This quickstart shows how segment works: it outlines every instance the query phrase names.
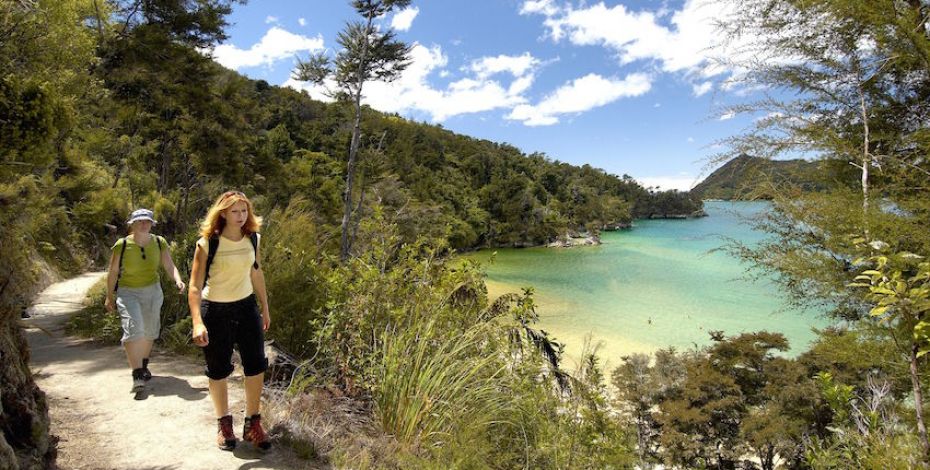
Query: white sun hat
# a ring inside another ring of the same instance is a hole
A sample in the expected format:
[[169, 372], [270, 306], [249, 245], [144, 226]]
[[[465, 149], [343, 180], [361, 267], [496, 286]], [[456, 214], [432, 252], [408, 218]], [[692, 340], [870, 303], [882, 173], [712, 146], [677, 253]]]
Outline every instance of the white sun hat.
[[142, 208], [144, 209], [138, 209], [132, 212], [129, 218], [126, 223], [130, 225], [135, 222], [143, 220], [150, 220], [153, 224], [157, 223], [154, 218], [154, 214], [151, 210]]

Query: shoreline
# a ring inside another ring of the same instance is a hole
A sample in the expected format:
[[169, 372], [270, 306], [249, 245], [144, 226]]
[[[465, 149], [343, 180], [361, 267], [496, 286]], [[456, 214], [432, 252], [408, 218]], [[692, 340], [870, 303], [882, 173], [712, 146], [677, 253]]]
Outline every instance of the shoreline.
[[[541, 244], [532, 244], [527, 242], [505, 245], [474, 247], [456, 250], [457, 255], [479, 252], [485, 250], [508, 249], [545, 248], [569, 248], [598, 246], [602, 245], [599, 235], [592, 235], [582, 232], [584, 234], [561, 236], [552, 241]], [[636, 221], [661, 220], [686, 220], [697, 219], [710, 216], [702, 209], [689, 214], [676, 214], [654, 215], [637, 219], [628, 223], [618, 223], [606, 225], [600, 232], [611, 232], [631, 230], [636, 228]]]
[[[701, 293], [706, 282], [724, 282], [741, 272], [736, 261], [706, 256], [704, 251], [720, 244], [704, 234], [719, 231], [722, 224], [726, 233], [751, 241], [755, 232], [743, 225], [733, 209], [744, 208], [747, 214], [766, 209], [757, 202], [742, 201], [734, 203], [709, 204], [707, 209], [713, 219], [693, 219], [690, 223], [662, 222], [637, 222], [636, 230], [602, 236], [602, 246], [595, 250], [564, 251], [547, 249], [517, 250], [513, 249], [485, 250], [462, 256], [480, 262], [488, 276], [485, 281], [490, 301], [507, 292], [519, 292], [523, 286], [533, 286], [540, 328], [552, 333], [556, 340], [566, 343], [565, 364], [568, 369], [580, 356], [586, 337], [591, 334], [591, 344], [602, 343], [598, 357], [616, 366], [622, 356], [637, 353], [649, 354], [670, 346], [680, 351], [709, 344], [709, 330], [722, 330], [731, 335], [767, 328], [784, 334], [791, 344], [790, 356], [804, 352], [812, 339], [809, 327], [825, 325], [813, 309], [789, 309], [772, 297], [770, 290], [757, 282], [739, 282], [726, 289]], [[694, 274], [706, 271], [706, 276]], [[666, 286], [671, 281], [676, 287]]]

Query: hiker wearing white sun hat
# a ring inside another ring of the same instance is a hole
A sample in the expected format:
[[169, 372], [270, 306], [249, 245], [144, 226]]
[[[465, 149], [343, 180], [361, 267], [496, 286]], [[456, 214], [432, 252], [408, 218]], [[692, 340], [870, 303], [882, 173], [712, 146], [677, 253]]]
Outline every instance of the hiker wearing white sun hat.
[[154, 218], [154, 214], [151, 210], [142, 208], [136, 210], [131, 213], [129, 218], [126, 223], [131, 227], [134, 222], [139, 221], [146, 220], [151, 221], [153, 225], [158, 224]]
[[111, 312], [118, 311], [123, 331], [122, 341], [132, 373], [133, 383], [131, 391], [136, 394], [144, 391], [146, 383], [152, 376], [148, 368], [148, 364], [154, 340], [158, 338], [160, 326], [160, 311], [164, 298], [160, 284], [158, 270], [160, 265], [169, 273], [180, 293], [184, 292], [186, 286], [170, 255], [170, 248], [165, 238], [149, 233], [156, 222], [153, 211], [141, 208], [132, 212], [127, 220], [130, 232], [126, 237], [119, 239], [113, 247], [109, 265], [107, 282], [106, 309]]

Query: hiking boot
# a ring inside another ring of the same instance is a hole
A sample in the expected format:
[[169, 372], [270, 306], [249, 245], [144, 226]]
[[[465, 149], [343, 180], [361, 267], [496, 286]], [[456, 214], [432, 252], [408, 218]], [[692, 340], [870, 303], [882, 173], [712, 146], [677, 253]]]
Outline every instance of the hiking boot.
[[237, 440], [233, 430], [233, 423], [231, 414], [218, 419], [217, 445], [220, 449], [229, 451], [235, 449], [237, 442]]
[[243, 432], [243, 439], [249, 442], [254, 446], [262, 450], [267, 450], [271, 448], [271, 443], [261, 424], [261, 418], [260, 414], [255, 414], [250, 417], [246, 417]]
[[146, 383], [143, 374], [143, 369], [139, 368], [137, 369], [133, 369], [132, 373], [133, 381], [131, 392], [137, 394], [143, 392], [145, 388]]
[[149, 359], [145, 358], [142, 362], [142, 377], [146, 383], [147, 382], [152, 379], [152, 375], [148, 368]]

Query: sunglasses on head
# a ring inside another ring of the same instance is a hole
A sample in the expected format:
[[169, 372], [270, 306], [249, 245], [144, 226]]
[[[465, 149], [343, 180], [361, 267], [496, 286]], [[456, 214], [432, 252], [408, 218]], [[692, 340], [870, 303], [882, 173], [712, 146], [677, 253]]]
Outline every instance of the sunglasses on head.
[[244, 193], [240, 191], [228, 191], [224, 193], [223, 192], [222, 199], [225, 199], [229, 197], [236, 196], [245, 197]]

